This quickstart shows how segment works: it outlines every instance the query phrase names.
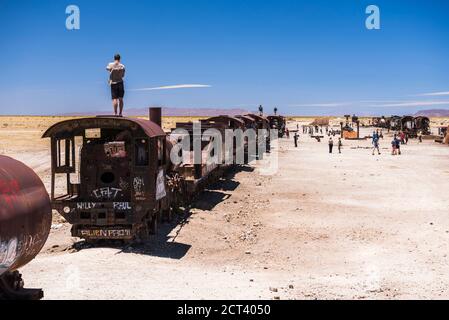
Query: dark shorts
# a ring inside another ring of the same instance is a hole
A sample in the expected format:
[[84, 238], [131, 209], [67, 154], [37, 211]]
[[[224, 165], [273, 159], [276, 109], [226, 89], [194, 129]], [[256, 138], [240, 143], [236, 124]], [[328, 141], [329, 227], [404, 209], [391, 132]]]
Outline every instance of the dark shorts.
[[111, 91], [112, 99], [116, 99], [123, 98], [125, 93], [124, 88], [124, 84], [123, 82], [119, 82], [121, 83], [111, 84]]

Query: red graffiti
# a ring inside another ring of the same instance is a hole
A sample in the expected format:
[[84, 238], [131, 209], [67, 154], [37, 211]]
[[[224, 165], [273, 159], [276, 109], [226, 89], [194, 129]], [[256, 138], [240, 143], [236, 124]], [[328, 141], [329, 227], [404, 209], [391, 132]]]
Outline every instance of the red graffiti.
[[0, 202], [0, 203], [3, 202], [11, 208], [12, 208], [13, 202], [20, 190], [20, 186], [18, 181], [16, 180], [0, 180], [0, 200], [4, 200]]

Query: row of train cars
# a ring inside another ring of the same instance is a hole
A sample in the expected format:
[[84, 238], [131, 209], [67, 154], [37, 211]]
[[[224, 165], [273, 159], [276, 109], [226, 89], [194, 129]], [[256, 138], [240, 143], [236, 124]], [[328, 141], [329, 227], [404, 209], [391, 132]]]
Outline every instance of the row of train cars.
[[[26, 290], [18, 269], [31, 261], [42, 249], [49, 235], [52, 218], [52, 210], [57, 210], [72, 226], [72, 235], [89, 241], [111, 240], [137, 241], [146, 239], [157, 231], [158, 222], [171, 220], [173, 214], [179, 207], [188, 207], [196, 195], [203, 189], [220, 178], [233, 164], [220, 163], [212, 165], [207, 163], [195, 164], [189, 162], [175, 165], [170, 162], [170, 152], [174, 144], [162, 127], [161, 108], [150, 108], [150, 120], [124, 117], [101, 116], [63, 121], [52, 126], [42, 136], [51, 140], [51, 190], [49, 195], [40, 178], [29, 168], [17, 161], [5, 156], [0, 156], [0, 299], [39, 299], [43, 297], [43, 290]], [[228, 129], [258, 129], [277, 130], [277, 137], [283, 137], [286, 130], [286, 119], [278, 114], [267, 117], [255, 114], [236, 116], [219, 116], [201, 121], [201, 131], [214, 129], [222, 133]], [[234, 153], [238, 147], [245, 148], [245, 163], [262, 158], [261, 154], [250, 155], [247, 144], [234, 144]], [[176, 129], [184, 129], [193, 137], [193, 123], [176, 123]], [[210, 149], [211, 140], [201, 142], [201, 156]], [[261, 149], [270, 151], [270, 135], [264, 136], [266, 147]], [[64, 195], [57, 194], [60, 184], [66, 185]]]
[[376, 117], [371, 120], [371, 124], [375, 127], [388, 129], [394, 131], [402, 131], [408, 133], [410, 137], [417, 137], [418, 133], [420, 133], [423, 135], [431, 135], [431, 123], [429, 118], [424, 116], [412, 117], [414, 116], [394, 116], [388, 117], [382, 116], [384, 117]]

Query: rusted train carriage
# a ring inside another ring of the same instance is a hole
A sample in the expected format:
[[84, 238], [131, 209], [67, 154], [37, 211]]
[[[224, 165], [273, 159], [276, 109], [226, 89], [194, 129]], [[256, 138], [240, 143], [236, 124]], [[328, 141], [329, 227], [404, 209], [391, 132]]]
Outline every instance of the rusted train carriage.
[[409, 132], [414, 132], [416, 127], [415, 126], [415, 119], [411, 116], [404, 116], [401, 121], [402, 127], [401, 129], [404, 131]]
[[[158, 217], [164, 214], [169, 215], [170, 207], [168, 200], [165, 175], [169, 161], [167, 153], [166, 135], [158, 123], [140, 119], [134, 119], [105, 116], [93, 118], [68, 120], [54, 125], [45, 132], [43, 137], [51, 139], [52, 170], [51, 175], [51, 195], [52, 207], [60, 213], [72, 226], [72, 236], [93, 240], [102, 239], [117, 239], [130, 240], [136, 237], [144, 238], [151, 232], [156, 232]], [[59, 186], [56, 182], [62, 177], [65, 191], [58, 194]]]
[[390, 118], [387, 118], [383, 116], [381, 117], [376, 117], [372, 118], [372, 124], [374, 127], [383, 128], [388, 128], [390, 124]]
[[274, 115], [276, 116], [268, 116], [267, 118], [269, 122], [270, 129], [278, 130], [278, 132], [279, 138], [280, 138], [284, 137], [286, 130], [286, 121], [285, 117], [278, 115]]
[[[181, 149], [178, 154], [182, 159], [182, 163], [178, 165], [172, 170], [182, 178], [184, 191], [177, 190], [177, 192], [182, 194], [186, 201], [190, 201], [192, 196], [203, 189], [206, 185], [219, 178], [228, 167], [225, 163], [225, 159], [223, 157], [209, 164], [207, 160], [215, 157], [214, 141], [215, 137], [205, 135], [205, 132], [210, 129], [217, 130], [223, 138], [221, 148], [225, 150], [225, 142], [224, 138], [226, 129], [232, 129], [232, 125], [224, 120], [226, 117], [213, 118], [210, 122], [209, 119], [201, 121], [201, 155], [196, 155], [194, 149], [194, 140], [195, 136], [194, 127], [194, 123], [190, 122], [184, 123], [177, 123], [170, 136], [172, 145], [183, 140], [185, 135], [173, 131], [183, 129], [190, 139], [190, 150], [185, 150]], [[244, 124], [239, 121], [235, 124], [237, 119], [232, 119], [232, 122], [239, 127]], [[200, 163], [194, 160], [199, 159]], [[178, 185], [178, 189], [182, 186]]]
[[374, 127], [379, 127], [380, 125], [381, 118], [379, 117], [373, 117], [371, 120], [371, 125]]
[[241, 120], [243, 121], [245, 125], [245, 129], [250, 129], [257, 130], [257, 121], [253, 118], [247, 115], [237, 115], [236, 118]]
[[430, 125], [431, 123], [429, 118], [424, 116], [419, 116], [415, 118], [414, 119], [415, 127], [417, 131], [424, 135], [429, 135], [431, 134]]
[[[248, 129], [247, 124], [244, 120], [239, 118], [226, 115], [221, 115], [223, 116], [212, 117], [206, 120], [201, 121], [202, 125], [206, 124], [210, 125], [217, 124], [221, 124], [223, 125], [227, 128], [225, 129], [232, 130], [235, 134], [239, 129], [242, 134]], [[244, 155], [243, 163], [239, 164], [245, 164], [249, 163], [248, 154], [248, 139], [246, 138], [242, 141], [237, 141], [237, 138], [234, 136], [232, 143], [233, 143], [233, 153], [232, 155], [233, 163], [238, 163], [238, 157], [239, 153]], [[226, 138], [224, 134], [223, 136], [224, 140]]]
[[394, 131], [398, 131], [402, 129], [402, 117], [398, 116], [392, 116], [390, 119], [389, 129]]
[[[244, 116], [251, 118], [255, 121], [255, 128], [257, 131], [260, 130], [266, 130], [267, 134], [265, 138], [266, 145], [265, 146], [266, 152], [270, 153], [271, 145], [270, 136], [269, 132], [270, 128], [268, 119], [265, 117], [260, 115], [252, 114], [248, 114]], [[259, 142], [260, 137], [258, 135], [257, 137], [257, 142], [258, 140], [257, 149], [257, 160], [262, 160], [263, 158], [263, 153], [260, 147]]]
[[[226, 159], [221, 155], [218, 161], [206, 161], [215, 158], [215, 136], [203, 134], [209, 129], [213, 129], [222, 135], [222, 150], [226, 150], [226, 129], [239, 129], [243, 132], [249, 128], [268, 128], [268, 122], [264, 118], [257, 116], [247, 116], [242, 119], [226, 116], [215, 117], [201, 121], [201, 154], [195, 154], [193, 141], [195, 132], [193, 123], [177, 123], [175, 129], [183, 129], [183, 133], [174, 132], [168, 137], [161, 127], [161, 108], [154, 108], [149, 110], [151, 121], [146, 120], [107, 116], [69, 120], [54, 125], [45, 132], [43, 138], [51, 138], [52, 171], [51, 176], [51, 196], [52, 206], [72, 224], [72, 235], [89, 240], [112, 239], [128, 240], [143, 239], [157, 231], [157, 223], [162, 219], [170, 219], [172, 210], [182, 203], [189, 203], [194, 195], [200, 191], [211, 182], [221, 177], [224, 171], [234, 165], [237, 152], [247, 152], [247, 145], [234, 143], [231, 150], [234, 162], [226, 164]], [[190, 150], [180, 149], [181, 164], [173, 164], [169, 158], [175, 144], [183, 139], [186, 133], [190, 138]]]

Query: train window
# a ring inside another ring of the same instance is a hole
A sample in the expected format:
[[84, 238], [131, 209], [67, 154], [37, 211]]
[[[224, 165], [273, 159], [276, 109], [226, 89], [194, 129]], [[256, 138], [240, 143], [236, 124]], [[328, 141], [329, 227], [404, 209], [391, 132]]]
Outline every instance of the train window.
[[86, 129], [85, 132], [85, 138], [88, 139], [97, 139], [101, 138], [101, 129], [99, 128], [94, 128], [92, 129]]
[[159, 138], [157, 141], [158, 159], [158, 166], [160, 166], [165, 165], [165, 149], [164, 138]]
[[138, 166], [148, 166], [149, 164], [149, 151], [148, 140], [146, 139], [139, 139], [135, 141], [135, 165]]
[[74, 137], [67, 139], [58, 139], [53, 142], [55, 162], [55, 173], [75, 173], [75, 141]]
[[118, 142], [113, 142], [105, 143], [104, 146], [105, 153], [107, 157], [112, 158], [124, 158], [128, 155], [126, 153], [125, 142], [120, 141]]

